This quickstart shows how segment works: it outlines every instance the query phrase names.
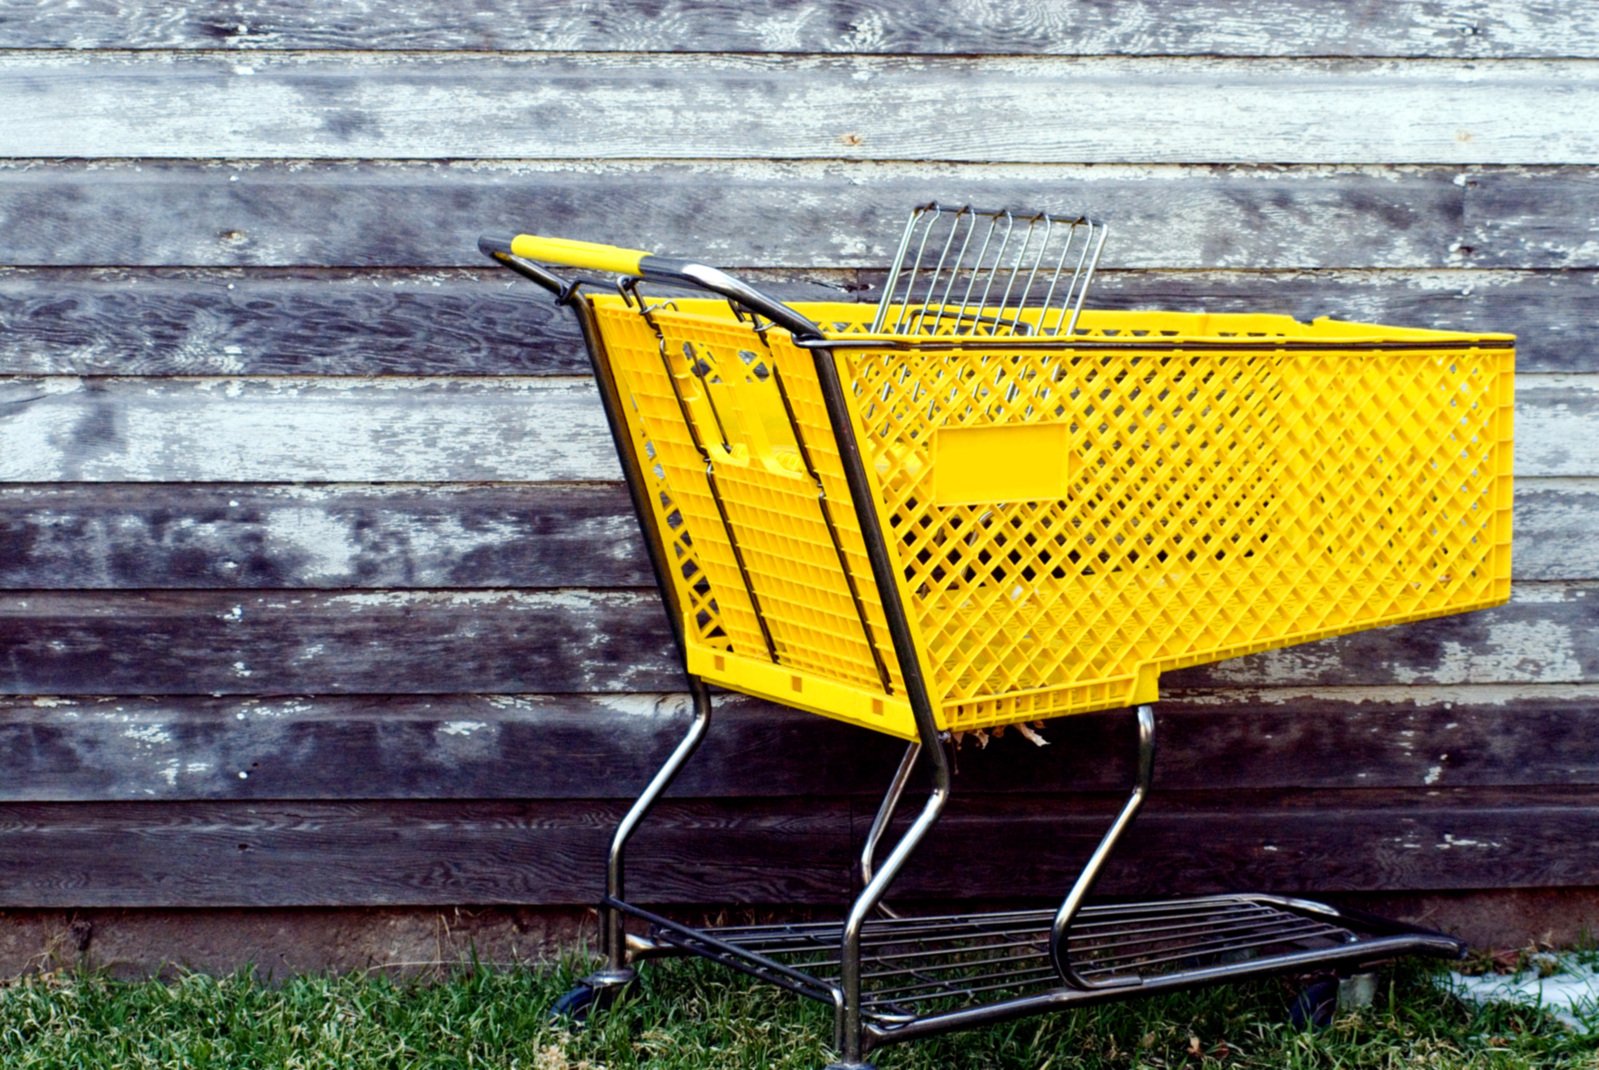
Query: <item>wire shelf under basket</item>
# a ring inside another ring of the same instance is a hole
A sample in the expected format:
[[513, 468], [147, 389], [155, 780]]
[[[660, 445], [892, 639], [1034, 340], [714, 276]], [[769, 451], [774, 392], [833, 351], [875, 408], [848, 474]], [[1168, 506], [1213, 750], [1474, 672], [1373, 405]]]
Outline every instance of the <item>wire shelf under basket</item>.
[[[1274, 964], [1299, 964], [1320, 955], [1339, 959], [1358, 958], [1362, 947], [1388, 943], [1392, 934], [1366, 935], [1329, 908], [1259, 896], [1215, 896], [1199, 898], [1084, 907], [1070, 929], [1068, 952], [1080, 979], [1093, 986], [1176, 981], [1213, 970], [1255, 975], [1272, 971]], [[981, 914], [871, 919], [862, 937], [862, 1009], [864, 1018], [885, 1029], [977, 1003], [1044, 995], [1064, 986], [1050, 959], [1049, 938], [1054, 911], [1036, 910]], [[840, 923], [822, 922], [694, 928], [673, 923], [624, 905], [624, 909], [654, 921], [651, 942], [711, 959], [829, 1003], [839, 983]]]

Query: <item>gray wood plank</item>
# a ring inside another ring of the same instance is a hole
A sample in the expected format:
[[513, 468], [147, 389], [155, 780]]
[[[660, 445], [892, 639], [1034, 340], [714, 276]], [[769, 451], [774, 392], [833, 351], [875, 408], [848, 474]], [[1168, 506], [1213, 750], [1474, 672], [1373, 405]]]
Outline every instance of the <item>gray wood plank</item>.
[[634, 592], [383, 592], [343, 593], [299, 592], [265, 595], [236, 592], [161, 592], [120, 594], [38, 593], [0, 597], [0, 632], [8, 637], [0, 652], [0, 694], [259, 694], [651, 691], [678, 688], [682, 681], [658, 598]]
[[[475, 239], [483, 232], [529, 230], [654, 249], [729, 267], [850, 268], [888, 266], [908, 207], [932, 200], [1090, 212], [1114, 226], [1104, 267], [1447, 267], [1468, 265], [1465, 201], [1477, 191], [1461, 167], [1274, 167], [965, 164], [852, 161], [594, 161], [350, 162], [140, 160], [0, 162], [0, 221], [10, 222], [5, 262], [14, 264], [237, 265], [482, 266]], [[1589, 167], [1513, 169], [1529, 189], [1523, 203], [1505, 212], [1498, 241], [1479, 250], [1507, 267], [1564, 256], [1595, 256], [1545, 224], [1542, 202], [1578, 200], [1595, 183]], [[1537, 244], [1516, 242], [1515, 223], [1524, 216], [1533, 220]]]
[[[11, 804], [0, 807], [0, 908], [464, 905], [502, 903], [569, 905], [592, 903], [601, 894], [605, 845], [622, 803], [542, 802]], [[1270, 793], [1155, 795], [1095, 889], [1103, 895], [1156, 895], [1225, 891], [1429, 891], [1491, 887], [1581, 887], [1599, 883], [1599, 829], [1590, 794], [1562, 791], [1474, 792], [1325, 792], [1297, 804]], [[629, 864], [630, 892], [638, 903], [841, 905], [849, 894], [848, 866], [870, 812], [827, 801], [665, 801], [635, 841]], [[895, 888], [903, 897], [1040, 899], [1058, 897], [1111, 816], [1115, 801], [1107, 797], [1063, 810], [1061, 798], [992, 797], [955, 803]]]
[[[0, 375], [529, 375], [586, 373], [589, 365], [574, 320], [532, 285], [511, 286], [491, 267], [484, 272], [220, 270], [15, 269], [0, 272]], [[1089, 302], [1098, 307], [1289, 313], [1306, 320], [1325, 315], [1368, 322], [1515, 333], [1520, 372], [1596, 370], [1599, 362], [1599, 271], [1414, 270], [1365, 271], [1100, 271]], [[877, 276], [847, 268], [814, 273], [833, 285], [791, 281], [778, 269], [745, 272], [754, 284], [788, 300], [874, 299]]]
[[[181, 591], [177, 592], [34, 592], [0, 594], [0, 695], [187, 695], [554, 693], [670, 691], [682, 687], [662, 609], [653, 592], [282, 592]], [[1506, 605], [1467, 614], [1369, 631], [1165, 674], [1167, 688], [1516, 684], [1581, 684], [1599, 681], [1599, 603], [1593, 585], [1522, 583]]]
[[[236, 590], [638, 587], [654, 583], [627, 496], [618, 484], [476, 484], [284, 486], [192, 484], [0, 484], [0, 590], [232, 589]], [[1599, 479], [1525, 479], [1516, 482], [1513, 576], [1518, 580], [1599, 580], [1599, 544], [1591, 537], [1599, 514]]]
[[[611, 481], [621, 477], [592, 381], [574, 378], [178, 379], [40, 377], [0, 380], [0, 482], [318, 482]], [[1525, 476], [1588, 477], [1599, 473], [1599, 438], [1589, 433], [1599, 410], [1599, 374], [1520, 375], [1516, 395], [1516, 473]]]
[[202, 481], [206, 482], [604, 480], [620, 478], [613, 448], [590, 380], [544, 378], [360, 380], [352, 379], [171, 380], [42, 378], [0, 381], [0, 481]]
[[484, 231], [524, 229], [648, 247], [728, 266], [823, 268], [886, 267], [908, 206], [932, 200], [1091, 212], [1115, 228], [1103, 259], [1105, 268], [1592, 267], [1599, 261], [1592, 211], [1599, 173], [1592, 167], [1163, 166], [843, 161], [707, 161], [303, 162], [158, 160], [85, 162], [0, 161], [0, 220], [11, 222], [5, 261], [12, 264], [479, 266], [476, 237]]
[[61, 590], [158, 588], [331, 589], [541, 587], [638, 587], [654, 583], [625, 489], [615, 484], [558, 485], [296, 486], [47, 484], [0, 487], [0, 588]]
[[[509, 273], [487, 266], [483, 271], [397, 272], [226, 271], [218, 272], [26, 269], [0, 272], [0, 373], [119, 375], [559, 375], [589, 372], [590, 366], [575, 319], [535, 285], [513, 281]], [[844, 287], [855, 283], [855, 272], [832, 272], [832, 286], [755, 271], [747, 273], [751, 283], [784, 300], [851, 300]]]
[[1094, 54], [1306, 55], [1484, 57], [1598, 56], [1599, 20], [1587, 6], [1543, 0], [1484, 3], [1457, 10], [1418, 0], [1395, 0], [1371, 7], [1347, 8], [1300, 2], [1265, 6], [1241, 0], [1178, 3], [1144, 0], [1111, 4], [994, 3], [989, 0], [959, 0], [939, 7], [936, 18], [911, 0], [817, 0], [801, 5], [778, 1], [668, 0], [644, 8], [594, 5], [578, 0], [481, 0], [468, 8], [437, 4], [385, 5], [363, 0], [335, 0], [309, 9], [285, 0], [235, 0], [153, 8], [120, 0], [80, 0], [69, 7], [10, 0], [0, 4], [0, 47], [16, 48], [516, 50]]
[[[586, 799], [601, 791], [622, 796], [641, 791], [690, 723], [685, 695], [491, 695], [246, 698], [0, 698], [0, 802], [50, 802], [443, 799]], [[1480, 688], [1458, 687], [1375, 690], [1171, 692], [1159, 708], [1158, 792], [1541, 787], [1599, 785], [1599, 740], [1591, 730], [1596, 692], [1590, 687]], [[718, 698], [712, 733], [672, 790], [680, 798], [850, 798], [867, 811], [888, 782], [902, 749], [898, 741], [730, 693]], [[983, 741], [967, 735], [956, 752], [955, 796], [1117, 792], [1132, 783], [1133, 731], [1128, 713], [1114, 712], [1057, 719], [1041, 727], [1042, 747], [1013, 731]]]
[[1321, 59], [777, 56], [639, 54], [399, 55], [382, 53], [213, 55], [208, 53], [23, 52], [0, 55], [0, 94], [22, 102], [6, 116], [4, 141], [18, 157], [745, 159], [749, 158], [1003, 161], [1097, 163], [1340, 163], [1566, 164], [1599, 162], [1599, 131], [1588, 119], [1599, 107], [1599, 73], [1582, 60], [1429, 61]]
[[1599, 251], [1599, 214], [1592, 209], [1599, 195], [1599, 176], [1567, 174], [1572, 181], [1549, 182], [1547, 171], [1510, 169], [1473, 170], [1462, 176], [1466, 189], [1466, 235], [1457, 254], [1471, 263], [1484, 266], [1509, 266], [1576, 267], [1591, 266], [1590, 254]]

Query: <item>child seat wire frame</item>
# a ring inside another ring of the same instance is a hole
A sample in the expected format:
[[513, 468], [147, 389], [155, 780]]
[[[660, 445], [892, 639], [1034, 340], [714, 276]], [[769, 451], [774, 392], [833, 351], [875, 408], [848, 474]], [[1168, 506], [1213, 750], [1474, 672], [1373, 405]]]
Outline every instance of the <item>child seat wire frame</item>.
[[1107, 236], [1107, 226], [1084, 217], [964, 206], [952, 208], [933, 202], [911, 209], [869, 331], [896, 335], [990, 337], [1020, 336], [1049, 337], [1072, 335]]
[[[1129, 795], [1056, 911], [904, 919], [880, 911], [885, 892], [941, 814], [952, 788], [948, 738], [936, 725], [885, 539], [828, 341], [822, 330], [789, 307], [718, 271], [692, 262], [645, 256], [630, 273], [658, 283], [695, 288], [725, 297], [738, 316], [753, 315], [810, 346], [865, 549], [916, 730], [867, 837], [860, 863], [862, 881], [845, 920], [831, 925], [713, 928], [683, 925], [644, 909], [626, 898], [623, 861], [627, 842], [705, 736], [713, 713], [709, 692], [699, 675], [688, 672], [695, 713], [688, 732], [618, 826], [607, 859], [607, 894], [601, 902], [604, 969], [584, 981], [588, 997], [599, 1000], [634, 980], [634, 963], [655, 955], [695, 953], [834, 1006], [836, 1070], [862, 1070], [871, 1051], [881, 1045], [1087, 1002], [1314, 967], [1350, 970], [1406, 952], [1458, 957], [1465, 947], [1450, 937], [1306, 901], [1259, 895], [1215, 897], [1085, 908], [1084, 903], [1105, 862], [1150, 789], [1155, 749], [1155, 716], [1147, 704], [1137, 710], [1137, 778]], [[641, 476], [650, 464], [627, 429], [626, 404], [607, 365], [606, 344], [582, 280], [571, 283], [512, 251], [511, 243], [486, 239], [481, 244], [488, 255], [549, 290], [576, 314], [590, 351], [606, 413], [681, 649], [683, 615], [655, 501]], [[932, 784], [920, 810], [879, 864], [876, 857], [913, 773], [920, 765]], [[648, 925], [647, 935], [627, 931], [627, 917]], [[637, 313], [647, 320], [651, 307], [640, 300]]]

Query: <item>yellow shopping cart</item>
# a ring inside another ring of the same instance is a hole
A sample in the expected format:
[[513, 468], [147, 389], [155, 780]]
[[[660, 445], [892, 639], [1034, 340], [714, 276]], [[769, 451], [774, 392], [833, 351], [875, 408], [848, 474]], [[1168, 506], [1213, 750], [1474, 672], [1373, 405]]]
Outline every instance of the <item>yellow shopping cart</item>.
[[[480, 242], [486, 254], [548, 289], [577, 315], [695, 698], [694, 726], [616, 832], [602, 910], [607, 966], [562, 1003], [578, 1011], [632, 980], [637, 957], [678, 951], [703, 955], [834, 1005], [842, 1067], [859, 1067], [877, 1045], [1080, 1002], [1320, 965], [1347, 969], [1405, 951], [1460, 954], [1454, 939], [1301, 901], [1255, 894], [1085, 907], [1095, 877], [1148, 791], [1154, 755], [1154, 703], [1160, 672], [1325, 636], [1498, 604], [1509, 596], [1513, 338], [1264, 315], [1092, 311], [1082, 307], [1106, 234], [1089, 219], [930, 205], [912, 211], [879, 303], [782, 303], [712, 267], [633, 250], [528, 235]], [[842, 923], [708, 929], [680, 925], [628, 902], [622, 882], [625, 843], [709, 727], [709, 682], [904, 738], [910, 743], [862, 851], [863, 886]], [[1127, 802], [1058, 910], [910, 919], [880, 909], [888, 885], [937, 818], [950, 791], [949, 734], [1122, 706], [1137, 708], [1139, 776]], [[879, 845], [917, 764], [928, 765], [934, 786], [921, 812], [879, 865]], [[618, 275], [621, 281], [560, 277], [547, 264]]]

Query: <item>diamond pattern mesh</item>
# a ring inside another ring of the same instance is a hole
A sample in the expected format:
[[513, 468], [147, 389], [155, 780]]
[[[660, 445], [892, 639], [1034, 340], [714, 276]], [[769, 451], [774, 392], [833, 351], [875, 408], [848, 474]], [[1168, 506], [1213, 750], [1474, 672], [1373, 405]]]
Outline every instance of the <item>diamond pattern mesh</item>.
[[[1085, 312], [1075, 342], [1029, 348], [998, 339], [945, 338], [892, 348], [835, 350], [899, 575], [940, 727], [977, 728], [1152, 700], [1158, 672], [1332, 634], [1489, 605], [1508, 597], [1512, 358], [1509, 340], [1276, 317]], [[594, 299], [606, 345], [653, 483], [691, 641], [718, 655], [690, 660], [708, 679], [903, 736], [915, 733], [810, 355], [777, 329], [762, 333], [718, 302], [688, 300], [643, 316], [617, 299]], [[979, 501], [984, 480], [1007, 487], [1040, 466], [1036, 438], [980, 431], [975, 480], [952, 501], [940, 482], [941, 448], [967, 429], [997, 429], [1051, 424], [1065, 443], [1064, 493]], [[842, 338], [860, 334], [867, 309], [797, 305]]]

